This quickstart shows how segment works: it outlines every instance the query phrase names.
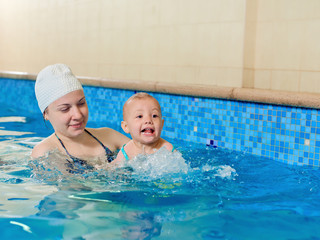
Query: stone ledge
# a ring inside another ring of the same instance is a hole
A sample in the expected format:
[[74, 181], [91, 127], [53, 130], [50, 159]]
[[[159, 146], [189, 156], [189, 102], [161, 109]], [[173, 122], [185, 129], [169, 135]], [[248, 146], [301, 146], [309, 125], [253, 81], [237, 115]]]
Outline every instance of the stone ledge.
[[[320, 107], [320, 94], [312, 93], [303, 93], [269, 90], [245, 88], [238, 88], [215, 86], [191, 84], [193, 85], [186, 85], [169, 83], [157, 82], [152, 83], [150, 82], [119, 80], [78, 76], [78, 78], [84, 85], [120, 89], [143, 91], [158, 92], [165, 93], [198, 97], [204, 97], [242, 101], [288, 106], [301, 107], [319, 109]], [[0, 78], [35, 80], [37, 75], [24, 72], [20, 72], [0, 71]]]

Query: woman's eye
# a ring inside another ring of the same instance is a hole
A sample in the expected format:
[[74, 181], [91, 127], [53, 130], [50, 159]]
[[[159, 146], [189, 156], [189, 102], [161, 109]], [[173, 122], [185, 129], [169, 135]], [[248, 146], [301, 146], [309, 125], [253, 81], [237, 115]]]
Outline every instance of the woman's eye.
[[66, 112], [70, 109], [68, 108], [63, 108], [59, 110], [62, 112]]

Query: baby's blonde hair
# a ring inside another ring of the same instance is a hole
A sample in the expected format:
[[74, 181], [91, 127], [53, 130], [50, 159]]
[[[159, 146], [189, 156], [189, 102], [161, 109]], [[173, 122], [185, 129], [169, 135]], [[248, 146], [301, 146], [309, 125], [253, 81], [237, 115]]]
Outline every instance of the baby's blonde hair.
[[129, 103], [135, 100], [139, 100], [147, 98], [153, 99], [159, 106], [160, 111], [161, 111], [161, 107], [159, 103], [154, 97], [149, 94], [145, 92], [140, 92], [136, 93], [129, 98], [127, 100], [123, 106], [123, 117], [125, 120], [127, 107]]

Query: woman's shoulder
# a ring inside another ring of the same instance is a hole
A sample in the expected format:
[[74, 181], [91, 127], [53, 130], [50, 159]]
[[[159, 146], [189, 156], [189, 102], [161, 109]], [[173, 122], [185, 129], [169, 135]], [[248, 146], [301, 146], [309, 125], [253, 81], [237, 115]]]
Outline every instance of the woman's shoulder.
[[108, 139], [114, 137], [112, 136], [116, 136], [122, 134], [113, 129], [106, 127], [102, 127], [100, 128], [87, 128], [88, 131], [93, 135], [99, 139], [103, 140], [104, 139]]
[[90, 133], [95, 134], [93, 133], [98, 134], [102, 134], [102, 135], [107, 133], [115, 131], [115, 130], [112, 129], [107, 127], [101, 127], [99, 128], [86, 128]]
[[101, 141], [107, 146], [109, 146], [110, 150], [113, 150], [121, 148], [121, 146], [128, 142], [129, 140], [130, 139], [121, 133], [111, 128], [105, 127], [101, 127], [103, 128], [87, 128], [88, 131], [97, 138]]
[[56, 148], [56, 145], [53, 140], [53, 135], [50, 136], [44, 139], [36, 145], [33, 149], [31, 153], [31, 157], [34, 158], [38, 158], [45, 155], [46, 153], [55, 148]]

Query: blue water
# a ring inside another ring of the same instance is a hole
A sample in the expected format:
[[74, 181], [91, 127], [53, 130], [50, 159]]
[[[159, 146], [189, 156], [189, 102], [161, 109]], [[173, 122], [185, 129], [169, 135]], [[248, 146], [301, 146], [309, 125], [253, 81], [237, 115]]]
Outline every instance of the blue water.
[[[160, 150], [157, 154], [150, 156], [141, 156], [122, 168], [111, 171], [103, 169], [93, 171], [88, 170], [81, 174], [64, 175], [59, 170], [59, 163], [64, 160], [59, 153], [53, 153], [47, 158], [36, 161], [29, 160], [29, 155], [33, 146], [44, 137], [51, 133], [51, 128], [45, 126], [40, 116], [31, 115], [27, 112], [18, 112], [3, 105], [0, 115], [0, 133], [6, 133], [0, 136], [0, 239], [185, 239], [230, 239], [245, 240], [258, 239], [315, 240], [320, 238], [320, 169], [286, 165], [266, 158], [262, 158], [245, 153], [181, 142], [173, 142], [180, 152], [170, 153]], [[89, 123], [90, 126], [103, 126], [104, 123]]]

